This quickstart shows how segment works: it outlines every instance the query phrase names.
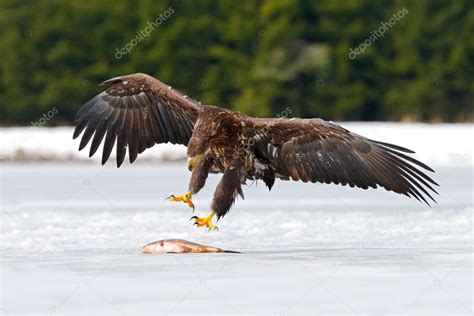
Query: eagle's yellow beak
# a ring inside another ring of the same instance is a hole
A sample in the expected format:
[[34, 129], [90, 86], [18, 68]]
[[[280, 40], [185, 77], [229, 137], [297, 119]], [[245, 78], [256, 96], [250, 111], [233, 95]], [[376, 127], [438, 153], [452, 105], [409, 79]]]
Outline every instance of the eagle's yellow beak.
[[188, 170], [191, 171], [192, 171], [195, 166], [201, 159], [202, 155], [200, 154], [197, 155], [192, 157], [188, 157]]

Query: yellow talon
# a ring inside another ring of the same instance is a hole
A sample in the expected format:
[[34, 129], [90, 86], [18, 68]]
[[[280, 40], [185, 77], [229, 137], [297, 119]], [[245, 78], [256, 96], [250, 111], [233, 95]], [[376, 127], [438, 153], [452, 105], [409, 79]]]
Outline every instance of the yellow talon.
[[217, 228], [212, 222], [212, 218], [214, 217], [215, 213], [214, 211], [211, 211], [206, 217], [202, 218], [200, 218], [196, 216], [190, 217], [195, 220], [195, 223], [192, 225], [196, 225], [198, 227], [208, 227], [210, 231], [211, 230], [218, 230], [218, 226]]
[[169, 201], [174, 202], [181, 202], [181, 201], [185, 203], [190, 207], [193, 208], [193, 212], [195, 208], [193, 203], [191, 199], [193, 193], [189, 192], [185, 194], [184, 194], [181, 196], [175, 197], [177, 196], [172, 195], [166, 199]]

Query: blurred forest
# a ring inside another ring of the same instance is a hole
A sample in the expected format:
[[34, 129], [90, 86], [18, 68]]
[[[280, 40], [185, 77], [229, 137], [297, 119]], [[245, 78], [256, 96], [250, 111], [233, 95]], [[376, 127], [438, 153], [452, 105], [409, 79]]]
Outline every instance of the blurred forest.
[[[378, 120], [444, 122], [473, 121], [474, 0], [448, 1], [425, 0], [407, 1], [379, 1], [375, 0], [321, 1], [262, 0], [218, 1], [205, 0], [189, 1], [75, 1], [41, 0], [34, 1], [2, 0], [0, 4], [0, 40], [1, 62], [0, 100], [2, 125], [22, 125], [37, 121], [53, 108], [58, 109], [54, 119], [48, 120], [47, 125], [72, 124], [76, 110], [102, 89], [96, 84], [114, 76], [138, 72], [148, 73], [203, 103], [223, 106], [255, 116], [276, 116], [289, 108], [292, 116], [313, 117], [335, 120]], [[355, 50], [386, 22], [405, 8], [406, 14], [354, 58], [349, 57], [350, 49]]]

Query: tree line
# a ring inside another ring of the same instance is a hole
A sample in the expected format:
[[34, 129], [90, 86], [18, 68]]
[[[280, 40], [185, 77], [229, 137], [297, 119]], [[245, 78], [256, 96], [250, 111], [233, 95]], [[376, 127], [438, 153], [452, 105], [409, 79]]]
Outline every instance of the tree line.
[[474, 23], [473, 0], [443, 1], [433, 0], [399, 1], [356, 0], [352, 1], [272, 0], [213, 1], [209, 0], [185, 1], [76, 1], [42, 0], [35, 1], [3, 0], [0, 4], [0, 41], [1, 61], [0, 102], [1, 125], [24, 125], [37, 120], [54, 108], [58, 112], [46, 125], [72, 124], [78, 107], [101, 90], [96, 84], [114, 76], [137, 72], [145, 72], [202, 102], [226, 107], [255, 116], [277, 116], [287, 113], [296, 117], [320, 117], [332, 120], [376, 120], [444, 122], [473, 121]]

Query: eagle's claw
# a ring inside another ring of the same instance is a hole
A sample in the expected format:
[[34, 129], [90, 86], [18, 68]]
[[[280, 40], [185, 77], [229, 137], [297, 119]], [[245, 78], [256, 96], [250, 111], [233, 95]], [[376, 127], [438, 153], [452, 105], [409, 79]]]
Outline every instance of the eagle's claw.
[[195, 221], [193, 224], [193, 226], [202, 227], [208, 227], [209, 230], [214, 230], [218, 231], [218, 227], [216, 226], [212, 223], [212, 219], [215, 214], [214, 210], [213, 212], [212, 210], [206, 217], [200, 218], [196, 216], [193, 216], [189, 219], [192, 220], [194, 219]]
[[171, 202], [182, 202], [186, 203], [189, 207], [192, 207], [194, 213], [195, 208], [194, 204], [191, 199], [192, 195], [191, 191], [187, 193], [177, 197], [173, 195], [170, 196], [165, 199]]

